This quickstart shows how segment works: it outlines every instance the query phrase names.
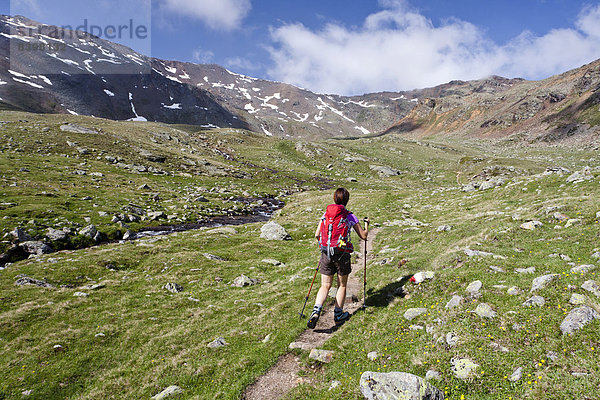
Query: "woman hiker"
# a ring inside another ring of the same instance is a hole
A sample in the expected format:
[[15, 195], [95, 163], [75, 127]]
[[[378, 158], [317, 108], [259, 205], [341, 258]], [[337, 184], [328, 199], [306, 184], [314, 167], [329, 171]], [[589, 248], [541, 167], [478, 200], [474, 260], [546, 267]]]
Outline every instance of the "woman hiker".
[[341, 326], [351, 315], [343, 310], [346, 294], [346, 288], [349, 275], [351, 271], [351, 255], [353, 248], [350, 238], [351, 228], [354, 228], [360, 239], [367, 241], [368, 230], [363, 230], [356, 216], [345, 208], [349, 200], [349, 192], [344, 188], [338, 188], [334, 193], [333, 198], [335, 203], [328, 206], [320, 221], [315, 234], [321, 249], [319, 268], [321, 275], [321, 286], [317, 294], [316, 302], [307, 324], [309, 328], [314, 329], [320, 316], [323, 306], [333, 282], [333, 277], [337, 273], [338, 288], [335, 301], [334, 320], [336, 326]]

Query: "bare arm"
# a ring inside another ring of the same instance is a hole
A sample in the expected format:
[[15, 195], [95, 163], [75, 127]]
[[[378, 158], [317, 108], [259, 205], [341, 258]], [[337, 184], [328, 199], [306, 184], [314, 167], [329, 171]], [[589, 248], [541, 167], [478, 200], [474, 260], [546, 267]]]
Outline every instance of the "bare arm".
[[315, 237], [318, 242], [320, 241], [320, 230], [322, 221], [319, 221], [319, 225], [318, 223], [317, 228], [315, 232]]
[[366, 230], [365, 230], [361, 227], [360, 223], [357, 223], [353, 225], [354, 230], [355, 230], [359, 237], [361, 239], [366, 241], [368, 236], [368, 223], [366, 226]]

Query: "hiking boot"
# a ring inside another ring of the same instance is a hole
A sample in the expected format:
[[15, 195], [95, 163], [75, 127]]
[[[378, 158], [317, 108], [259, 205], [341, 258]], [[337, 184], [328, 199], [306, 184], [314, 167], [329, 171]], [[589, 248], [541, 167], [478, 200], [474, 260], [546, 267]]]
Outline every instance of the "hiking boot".
[[334, 314], [334, 321], [336, 326], [340, 326], [344, 324], [350, 317], [350, 314], [347, 312], [340, 312], [342, 313], [338, 313]]
[[311, 314], [307, 323], [307, 327], [311, 329], [313, 329], [315, 328], [320, 316], [320, 312], [316, 311], [313, 311]]

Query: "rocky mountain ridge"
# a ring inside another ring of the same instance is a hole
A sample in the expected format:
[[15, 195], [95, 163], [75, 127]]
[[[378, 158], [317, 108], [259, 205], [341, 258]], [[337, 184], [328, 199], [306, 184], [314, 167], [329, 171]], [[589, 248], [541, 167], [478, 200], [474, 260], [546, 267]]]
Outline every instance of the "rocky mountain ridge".
[[[589, 142], [597, 138], [600, 121], [600, 60], [540, 82], [494, 76], [476, 81], [454, 81], [431, 88], [399, 92], [383, 92], [352, 96], [318, 94], [289, 84], [264, 80], [241, 75], [214, 64], [195, 64], [147, 57], [121, 45], [87, 34], [81, 39], [82, 32], [63, 31], [57, 36], [57, 27], [44, 25], [21, 16], [0, 16], [0, 101], [5, 108], [37, 112], [82, 114], [118, 120], [128, 119], [199, 125], [204, 128], [225, 127], [248, 129], [270, 136], [313, 139], [332, 137], [358, 137], [396, 132], [416, 137], [439, 135], [496, 138], [530, 142], [581, 141]], [[53, 73], [40, 74], [41, 70]]]

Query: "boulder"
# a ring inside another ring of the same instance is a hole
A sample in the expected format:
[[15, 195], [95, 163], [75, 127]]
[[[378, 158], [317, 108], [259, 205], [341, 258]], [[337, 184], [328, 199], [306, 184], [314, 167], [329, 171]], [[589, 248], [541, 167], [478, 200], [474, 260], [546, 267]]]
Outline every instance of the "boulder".
[[581, 182], [587, 180], [593, 179], [594, 177], [589, 167], [586, 167], [580, 171], [577, 171], [568, 177], [566, 180], [567, 183], [576, 182]]
[[334, 352], [330, 350], [315, 349], [313, 348], [309, 354], [309, 358], [323, 363], [327, 363], [331, 362]]
[[53, 285], [41, 280], [34, 279], [24, 275], [18, 275], [17, 278], [19, 278], [15, 281], [15, 285], [17, 286], [34, 285], [34, 286], [50, 288], [54, 288], [54, 286]]
[[452, 371], [457, 378], [465, 380], [473, 376], [474, 372], [480, 365], [473, 362], [473, 361], [467, 358], [453, 358], [451, 361]]
[[539, 221], [529, 221], [520, 225], [520, 228], [527, 230], [533, 230], [539, 227], [543, 226], [543, 223]]
[[593, 280], [589, 280], [583, 283], [581, 287], [586, 290], [598, 297], [600, 297], [600, 287], [597, 282]]
[[95, 238], [98, 232], [96, 227], [92, 224], [85, 227], [78, 232], [79, 235], [85, 236], [90, 238], [93, 239]]
[[595, 265], [589, 264], [586, 264], [582, 265], [576, 266], [570, 269], [570, 272], [574, 274], [580, 274], [587, 273], [595, 269], [596, 267]]
[[172, 396], [174, 396], [183, 392], [183, 391], [180, 387], [173, 385], [168, 387], [159, 393], [152, 397], [151, 396], [151, 400], [162, 400]]
[[225, 346], [228, 345], [228, 344], [223, 337], [218, 337], [207, 345], [207, 347], [212, 348], [220, 348]]
[[474, 312], [478, 315], [483, 318], [492, 318], [496, 317], [497, 313], [491, 308], [491, 306], [485, 303], [480, 303], [476, 308]]
[[55, 241], [59, 241], [66, 240], [68, 236], [68, 232], [64, 230], [59, 230], [52, 228], [48, 228], [46, 235], [46, 237], [50, 240]]
[[545, 288], [547, 286], [553, 281], [559, 278], [561, 276], [558, 274], [549, 274], [547, 275], [541, 276], [534, 279], [532, 285], [531, 292]]
[[582, 328], [586, 325], [592, 322], [597, 319], [600, 319], [600, 315], [597, 311], [592, 308], [588, 306], [582, 306], [573, 310], [567, 315], [563, 321], [560, 326], [563, 335], [567, 334], [571, 334]]
[[545, 300], [543, 297], [535, 295], [528, 299], [523, 303], [523, 306], [531, 307], [534, 306], [542, 306], [545, 304]]
[[21, 243], [19, 245], [26, 253], [31, 254], [39, 255], [52, 253], [52, 248], [44, 243], [40, 241], [27, 241]]
[[460, 305], [460, 304], [463, 299], [461, 296], [455, 295], [451, 298], [451, 300], [444, 306], [446, 307], [444, 308], [451, 309]]
[[482, 282], [478, 280], [477, 280], [473, 282], [472, 282], [467, 286], [466, 291], [471, 294], [472, 294], [478, 293], [482, 286]]
[[232, 286], [237, 287], [243, 287], [250, 286], [254, 285], [258, 283], [258, 280], [250, 278], [243, 274], [242, 275], [234, 279]]
[[581, 305], [585, 303], [586, 298], [584, 295], [576, 293], [573, 293], [570, 298], [569, 303], [575, 305]]
[[21, 228], [15, 228], [14, 230], [9, 233], [9, 235], [13, 237], [14, 241], [18, 243], [23, 242], [32, 241], [33, 239], [30, 235]]
[[387, 166], [384, 166], [370, 165], [369, 168], [374, 171], [378, 173], [380, 177], [387, 177], [399, 175], [402, 173], [400, 171]]
[[183, 291], [184, 290], [183, 286], [180, 285], [176, 283], [169, 283], [162, 287], [165, 289], [170, 292], [174, 293], [178, 293]]
[[409, 321], [427, 312], [427, 308], [409, 308], [411, 309], [407, 309], [403, 315], [405, 319], [409, 320]]
[[365, 371], [361, 376], [360, 381], [360, 390], [364, 397], [369, 400], [391, 400], [395, 399], [402, 400], [444, 400], [443, 392], [439, 390], [424, 379], [413, 374], [402, 372], [397, 372], [381, 373], [369, 371]]
[[165, 212], [161, 211], [156, 211], [152, 212], [148, 212], [148, 214], [147, 215], [150, 220], [155, 221], [153, 220], [165, 219], [166, 217], [166, 216]]
[[261, 233], [260, 237], [267, 240], [291, 240], [291, 237], [282, 226], [277, 223], [273, 221], [270, 221], [261, 227]]

